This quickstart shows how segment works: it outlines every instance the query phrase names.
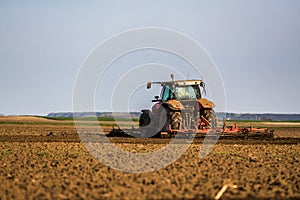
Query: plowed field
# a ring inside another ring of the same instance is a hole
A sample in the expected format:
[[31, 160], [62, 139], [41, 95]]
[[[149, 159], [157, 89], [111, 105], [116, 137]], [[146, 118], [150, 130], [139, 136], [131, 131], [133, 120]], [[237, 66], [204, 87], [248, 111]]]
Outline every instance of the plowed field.
[[[293, 126], [283, 128], [275, 125], [275, 140], [219, 140], [212, 151], [204, 158], [199, 158], [199, 152], [204, 139], [196, 139], [186, 152], [177, 160], [170, 165], [157, 171], [145, 173], [127, 173], [110, 168], [101, 163], [90, 154], [78, 137], [75, 127], [71, 124], [53, 121], [47, 123], [43, 119], [34, 124], [34, 119], [25, 119], [25, 123], [19, 123], [23, 120], [16, 122], [3, 121], [0, 125], [0, 199], [184, 199], [214, 199], [224, 185], [233, 185], [237, 187], [228, 187], [222, 195], [220, 199], [300, 199], [300, 128]], [[118, 138], [110, 138], [120, 148], [133, 152], [150, 152], [164, 147], [169, 141], [168, 139]]]

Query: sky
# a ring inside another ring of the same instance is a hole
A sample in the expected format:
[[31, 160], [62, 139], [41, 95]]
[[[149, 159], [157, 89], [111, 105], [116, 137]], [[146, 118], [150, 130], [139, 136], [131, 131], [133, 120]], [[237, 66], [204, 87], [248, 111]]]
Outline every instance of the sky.
[[[158, 1], [143, 0], [103, 1], [64, 0], [58, 1], [26, 1], [0, 0], [0, 113], [8, 115], [46, 115], [51, 112], [71, 112], [74, 84], [81, 66], [95, 47], [108, 38], [121, 32], [144, 27], [156, 27], [175, 30], [192, 38], [204, 48], [216, 65], [224, 84], [226, 99], [226, 112], [247, 113], [300, 113], [300, 95], [299, 91], [300, 81], [299, 77], [300, 71], [300, 0], [252, 0], [246, 1], [234, 0], [218, 1], [214, 0], [206, 1], [197, 0], [183, 1], [170, 0]], [[152, 62], [173, 65], [173, 68], [187, 72], [188, 76], [193, 78], [193, 71], [186, 70], [189, 66], [183, 61], [175, 56], [155, 51], [144, 50], [123, 57], [114, 63], [110, 73], [121, 75], [127, 71], [121, 66], [134, 66]], [[110, 111], [110, 104], [109, 99], [105, 98], [105, 93], [111, 89], [111, 79], [107, 78], [100, 81], [102, 90], [98, 89], [95, 96], [97, 102], [95, 106], [97, 111]], [[154, 92], [140, 89], [136, 94], [134, 104], [128, 106], [133, 110], [138, 110], [145, 107], [150, 107]], [[149, 79], [154, 77], [145, 77], [145, 82]], [[157, 80], [164, 79], [160, 75]], [[171, 79], [167, 76], [165, 80]]]

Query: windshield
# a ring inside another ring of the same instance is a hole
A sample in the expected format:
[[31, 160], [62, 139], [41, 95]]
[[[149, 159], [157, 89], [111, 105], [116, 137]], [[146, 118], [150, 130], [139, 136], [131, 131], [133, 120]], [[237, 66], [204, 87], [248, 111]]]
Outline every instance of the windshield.
[[187, 86], [177, 86], [174, 88], [170, 88], [170, 86], [165, 86], [162, 91], [161, 96], [162, 101], [164, 102], [172, 99], [185, 100], [196, 100], [200, 98], [201, 98], [200, 90], [198, 85], [189, 85]]
[[198, 85], [195, 85], [191, 86], [177, 86], [175, 89], [175, 94], [177, 99], [182, 100], [195, 100], [201, 98], [200, 91]]

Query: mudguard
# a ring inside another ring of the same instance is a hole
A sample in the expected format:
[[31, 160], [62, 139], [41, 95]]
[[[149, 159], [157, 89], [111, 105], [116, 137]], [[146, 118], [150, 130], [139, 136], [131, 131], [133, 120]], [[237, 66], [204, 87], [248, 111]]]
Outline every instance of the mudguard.
[[183, 110], [184, 108], [184, 107], [179, 101], [175, 100], [169, 100], [161, 104], [164, 106], [164, 105], [167, 106], [172, 110], [177, 110], [175, 111]]
[[198, 98], [198, 103], [204, 108], [211, 108], [211, 109], [215, 107], [215, 104], [211, 101], [207, 100], [209, 99], [204, 98], [200, 98], [199, 100]]

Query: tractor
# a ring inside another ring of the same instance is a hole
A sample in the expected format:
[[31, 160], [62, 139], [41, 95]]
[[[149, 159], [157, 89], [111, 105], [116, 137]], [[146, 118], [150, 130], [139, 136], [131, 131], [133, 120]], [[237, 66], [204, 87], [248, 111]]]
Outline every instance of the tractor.
[[206, 93], [205, 84], [202, 80], [174, 80], [174, 76], [171, 75], [172, 81], [156, 82], [147, 82], [147, 89], [150, 89], [152, 84], [160, 84], [162, 88], [160, 96], [155, 96], [153, 102], [155, 103], [150, 110], [147, 109], [141, 110], [141, 114], [139, 120], [139, 126], [141, 130], [142, 137], [156, 137], [175, 136], [178, 132], [183, 133], [187, 133], [212, 130], [216, 129], [217, 121], [214, 109], [215, 106], [213, 102], [201, 96]]

